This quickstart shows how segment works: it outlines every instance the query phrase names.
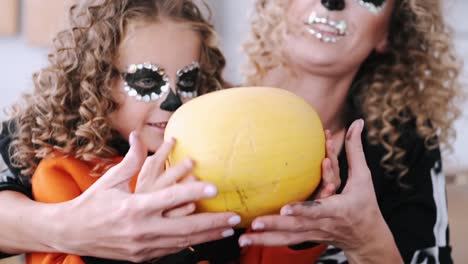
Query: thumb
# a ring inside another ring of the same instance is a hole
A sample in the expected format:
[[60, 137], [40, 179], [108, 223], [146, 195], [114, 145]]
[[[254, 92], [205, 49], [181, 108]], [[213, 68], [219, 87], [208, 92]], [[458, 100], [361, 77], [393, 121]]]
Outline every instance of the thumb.
[[97, 189], [106, 189], [115, 187], [119, 186], [128, 189], [128, 184], [132, 178], [141, 168], [147, 156], [147, 150], [140, 137], [139, 136], [138, 132], [132, 131], [129, 137], [130, 148], [122, 161], [118, 164], [111, 168], [92, 185], [88, 190]]
[[349, 167], [348, 172], [348, 181], [347, 186], [353, 182], [358, 181], [364, 177], [369, 177], [370, 175], [369, 169], [367, 165], [366, 160], [363, 149], [361, 137], [364, 125], [364, 121], [361, 119], [354, 121], [348, 130], [346, 137], [345, 147], [348, 164]]

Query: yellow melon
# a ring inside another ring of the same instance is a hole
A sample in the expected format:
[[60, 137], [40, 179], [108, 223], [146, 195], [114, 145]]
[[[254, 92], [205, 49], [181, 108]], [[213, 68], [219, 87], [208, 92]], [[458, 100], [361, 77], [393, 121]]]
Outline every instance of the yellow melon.
[[199, 212], [214, 212], [233, 211], [239, 213], [243, 220], [240, 226], [245, 228], [255, 217], [278, 212], [284, 204], [305, 199], [317, 188], [321, 178], [321, 163], [325, 156], [325, 137], [323, 128], [319, 117], [312, 107], [301, 98], [286, 90], [266, 87], [239, 87], [210, 93], [196, 98], [185, 104], [176, 111], [168, 122], [165, 133], [165, 138], [174, 137], [177, 141], [169, 159], [169, 164], [175, 164], [190, 156], [195, 162], [194, 175], [202, 180], [214, 183], [219, 188], [217, 197], [200, 201], [197, 206]]

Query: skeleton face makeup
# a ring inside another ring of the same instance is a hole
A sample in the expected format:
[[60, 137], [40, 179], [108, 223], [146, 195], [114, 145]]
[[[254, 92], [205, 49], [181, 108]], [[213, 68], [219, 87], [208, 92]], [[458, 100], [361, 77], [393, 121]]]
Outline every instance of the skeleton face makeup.
[[[199, 83], [200, 71], [200, 67], [198, 62], [194, 62], [191, 64], [186, 66], [177, 72], [176, 89], [175, 93], [170, 90], [169, 77], [164, 69], [154, 64], [147, 63], [141, 64], [132, 64], [127, 68], [127, 72], [122, 74], [125, 81], [124, 88], [128, 95], [139, 101], [149, 102], [158, 100], [162, 96], [171, 91], [171, 92], [166, 99], [161, 106], [162, 110], [164, 105], [168, 105], [166, 101], [170, 101], [168, 109], [163, 109], [169, 111], [175, 111], [173, 102], [182, 100], [179, 96], [180, 96], [184, 99], [191, 99], [197, 96]], [[174, 100], [176, 96], [178, 100]]]
[[160, 96], [164, 93], [168, 92], [169, 88], [169, 79], [164, 70], [157, 66], [149, 63], [145, 63], [143, 64], [132, 64], [127, 68], [127, 72], [122, 74], [125, 81], [124, 86], [125, 90], [129, 96], [134, 97], [139, 101], [149, 102], [158, 100]]
[[358, 2], [358, 4], [366, 8], [370, 12], [373, 14], [377, 15], [378, 14], [382, 11], [385, 5], [385, 0], [354, 0]]
[[185, 67], [177, 72], [177, 79], [176, 83], [177, 87], [177, 91], [180, 96], [185, 99], [189, 99], [193, 98], [197, 96], [198, 88], [199, 84], [200, 68], [198, 63], [196, 61], [190, 65]]

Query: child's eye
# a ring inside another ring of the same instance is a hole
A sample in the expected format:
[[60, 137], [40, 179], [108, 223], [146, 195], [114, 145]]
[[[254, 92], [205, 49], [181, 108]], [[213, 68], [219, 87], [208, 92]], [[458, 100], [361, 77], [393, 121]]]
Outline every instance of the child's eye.
[[156, 81], [154, 79], [150, 78], [144, 78], [135, 82], [136, 85], [142, 88], [148, 89], [152, 88], [156, 85]]

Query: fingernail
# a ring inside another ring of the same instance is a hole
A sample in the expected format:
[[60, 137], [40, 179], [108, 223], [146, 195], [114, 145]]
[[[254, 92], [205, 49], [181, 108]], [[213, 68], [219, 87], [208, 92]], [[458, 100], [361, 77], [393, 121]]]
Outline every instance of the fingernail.
[[208, 197], [215, 197], [217, 194], [217, 188], [213, 185], [209, 185], [204, 188], [204, 194]]
[[363, 119], [359, 119], [359, 129], [360, 133], [361, 133], [364, 127], [365, 123]]
[[252, 244], [252, 241], [248, 239], [244, 238], [240, 239], [239, 243], [240, 247], [244, 247], [249, 246]]
[[265, 228], [265, 224], [261, 222], [254, 222], [252, 225], [252, 229], [255, 230], [263, 230]]
[[129, 143], [131, 147], [135, 142], [135, 135], [134, 131], [132, 131], [129, 136]]
[[222, 232], [222, 237], [227, 238], [225, 237], [229, 237], [233, 235], [234, 235], [234, 230], [232, 229], [228, 229]]
[[170, 144], [172, 144], [176, 141], [175, 140], [173, 137], [169, 137], [171, 138], [166, 139], [166, 142]]
[[240, 223], [241, 221], [241, 217], [237, 215], [230, 217], [228, 220], [229, 225], [234, 226]]
[[293, 214], [293, 213], [292, 209], [288, 206], [284, 207], [281, 210], [280, 214], [284, 216], [288, 216]]

